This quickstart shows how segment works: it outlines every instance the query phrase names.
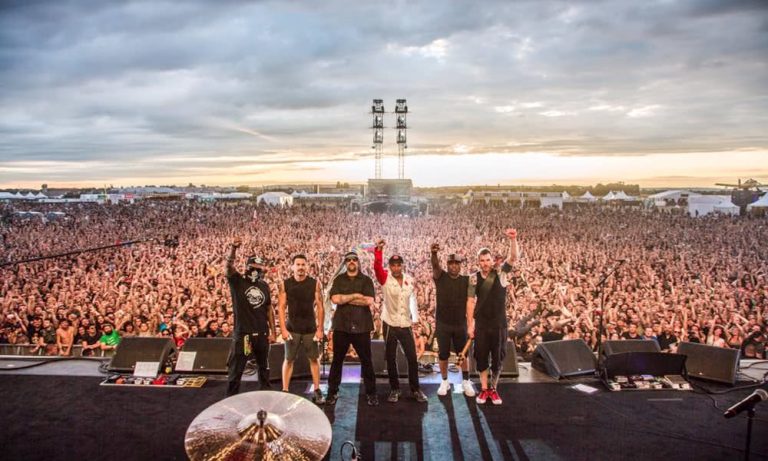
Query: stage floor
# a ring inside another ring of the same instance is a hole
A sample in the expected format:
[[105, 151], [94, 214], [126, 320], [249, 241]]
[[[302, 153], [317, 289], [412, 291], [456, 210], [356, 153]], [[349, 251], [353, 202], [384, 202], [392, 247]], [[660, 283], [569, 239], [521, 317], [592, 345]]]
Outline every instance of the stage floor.
[[[333, 426], [333, 442], [327, 459], [340, 459], [339, 449], [345, 440], [356, 441], [364, 460], [421, 459], [593, 460], [642, 459], [741, 460], [747, 421], [744, 414], [726, 421], [721, 411], [749, 394], [752, 389], [709, 395], [699, 392], [667, 391], [608, 392], [593, 377], [560, 383], [521, 363], [519, 379], [504, 379], [498, 388], [504, 400], [503, 406], [479, 405], [457, 392], [442, 398], [436, 395], [438, 374], [422, 376], [423, 387], [430, 400], [422, 405], [405, 396], [398, 404], [386, 403], [387, 379], [377, 380], [381, 406], [368, 408], [362, 395], [357, 365], [347, 365], [338, 405], [324, 409]], [[212, 379], [201, 389], [127, 388], [98, 386], [103, 377], [94, 361], [66, 361], [0, 373], [0, 413], [6, 421], [0, 434], [1, 459], [174, 460], [186, 459], [183, 441], [188, 424], [206, 407], [224, 398], [226, 382]], [[753, 434], [752, 459], [768, 459], [768, 405], [758, 408]], [[305, 380], [296, 380], [290, 390], [303, 395], [310, 387]], [[571, 387], [578, 382], [598, 389], [589, 395]], [[255, 391], [257, 384], [248, 376], [242, 390]], [[0, 360], [0, 369], [28, 362]], [[749, 369], [763, 376], [765, 364], [757, 364]], [[709, 385], [711, 391], [724, 391], [727, 387]], [[461, 375], [454, 373], [450, 379], [457, 382]]]

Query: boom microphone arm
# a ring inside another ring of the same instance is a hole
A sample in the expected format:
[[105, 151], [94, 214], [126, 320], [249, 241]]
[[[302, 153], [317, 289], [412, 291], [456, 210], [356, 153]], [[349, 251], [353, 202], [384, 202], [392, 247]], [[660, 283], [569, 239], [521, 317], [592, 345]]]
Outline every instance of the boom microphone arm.
[[129, 246], [134, 244], [147, 243], [162, 243], [168, 247], [174, 247], [178, 246], [178, 237], [171, 238], [167, 238], [163, 241], [158, 238], [148, 238], [126, 241], [118, 242], [114, 244], [90, 248], [74, 250], [66, 252], [49, 255], [41, 256], [25, 259], [0, 263], [0, 268], [11, 266], [15, 266], [28, 263], [64, 257], [105, 250], [108, 249]]

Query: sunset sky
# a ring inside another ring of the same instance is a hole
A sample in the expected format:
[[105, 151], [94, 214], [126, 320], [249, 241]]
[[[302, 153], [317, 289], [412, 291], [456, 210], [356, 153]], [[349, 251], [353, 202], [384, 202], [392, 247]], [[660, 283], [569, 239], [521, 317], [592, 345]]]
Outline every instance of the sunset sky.
[[[78, 186], [163, 184], [254, 185], [273, 183], [364, 181], [374, 174], [369, 111], [372, 98], [381, 98], [389, 111], [397, 98], [407, 98], [410, 109], [406, 174], [418, 186], [493, 184], [584, 184], [620, 180], [645, 186], [702, 186], [749, 177], [768, 182], [768, 2], [760, 0], [521, 2], [498, 1], [468, 2], [369, 2], [332, 0], [319, 2], [248, 2], [242, 1], [128, 2], [67, 1], [45, 2], [1, 2], [0, 11], [0, 187]], [[396, 176], [394, 129], [385, 129], [384, 177]], [[386, 125], [394, 126], [394, 114], [387, 114]]]

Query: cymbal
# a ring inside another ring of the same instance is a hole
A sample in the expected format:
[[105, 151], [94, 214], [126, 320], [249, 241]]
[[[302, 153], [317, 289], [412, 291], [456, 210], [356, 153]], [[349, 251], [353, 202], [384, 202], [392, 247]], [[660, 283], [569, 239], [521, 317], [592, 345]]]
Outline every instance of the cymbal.
[[266, 391], [258, 391], [235, 395], [213, 404], [198, 415], [189, 426], [185, 438], [185, 450], [192, 461], [205, 460], [322, 460], [330, 447], [332, 434], [330, 422], [322, 410], [305, 398], [284, 392]]

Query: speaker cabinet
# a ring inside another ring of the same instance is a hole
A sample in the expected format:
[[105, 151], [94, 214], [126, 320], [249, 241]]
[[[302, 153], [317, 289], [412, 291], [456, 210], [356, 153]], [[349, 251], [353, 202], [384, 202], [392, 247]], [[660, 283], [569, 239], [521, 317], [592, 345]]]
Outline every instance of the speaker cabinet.
[[608, 340], [603, 343], [603, 355], [608, 356], [619, 353], [636, 352], [661, 352], [659, 345], [656, 341], [652, 340]]
[[231, 338], [189, 338], [184, 344], [182, 348], [182, 352], [195, 352], [195, 359], [192, 369], [188, 370], [184, 370], [176, 369], [177, 372], [210, 373], [227, 373], [228, 369], [227, 367], [228, 361], [234, 350], [234, 340]]
[[[506, 343], [506, 354], [502, 364], [501, 377], [518, 377], [519, 373], [517, 361], [515, 343], [509, 339]], [[468, 353], [469, 369], [470, 373], [477, 373], [476, 361], [474, 355], [474, 344]]]
[[[371, 342], [372, 360], [375, 374], [380, 377], [388, 377], [387, 373], [385, 351], [385, 340], [372, 340]], [[401, 347], [398, 342], [398, 346], [396, 352], [396, 360], [399, 377], [408, 377], [408, 366], [407, 361]]]
[[158, 370], [167, 360], [171, 353], [176, 353], [176, 348], [175, 344], [171, 338], [155, 337], [126, 337], [121, 340], [109, 365], [108, 370], [123, 373], [129, 373], [133, 372], [136, 362], [159, 362]]
[[687, 356], [687, 358], [685, 366], [688, 378], [694, 378], [733, 385], [736, 383], [736, 378], [738, 371], [740, 356], [740, 349], [723, 348], [695, 343], [681, 342], [678, 347], [678, 353]]
[[566, 340], [546, 342], [538, 345], [534, 352], [532, 359], [532, 367], [547, 374], [557, 379], [574, 376], [594, 374], [596, 370], [596, 357], [584, 341], [580, 339], [575, 340]]
[[[270, 345], [268, 364], [270, 371], [270, 380], [282, 380], [282, 366], [285, 356], [285, 345], [276, 343]], [[302, 347], [300, 347], [293, 365], [292, 379], [311, 377], [311, 373], [308, 359]]]

